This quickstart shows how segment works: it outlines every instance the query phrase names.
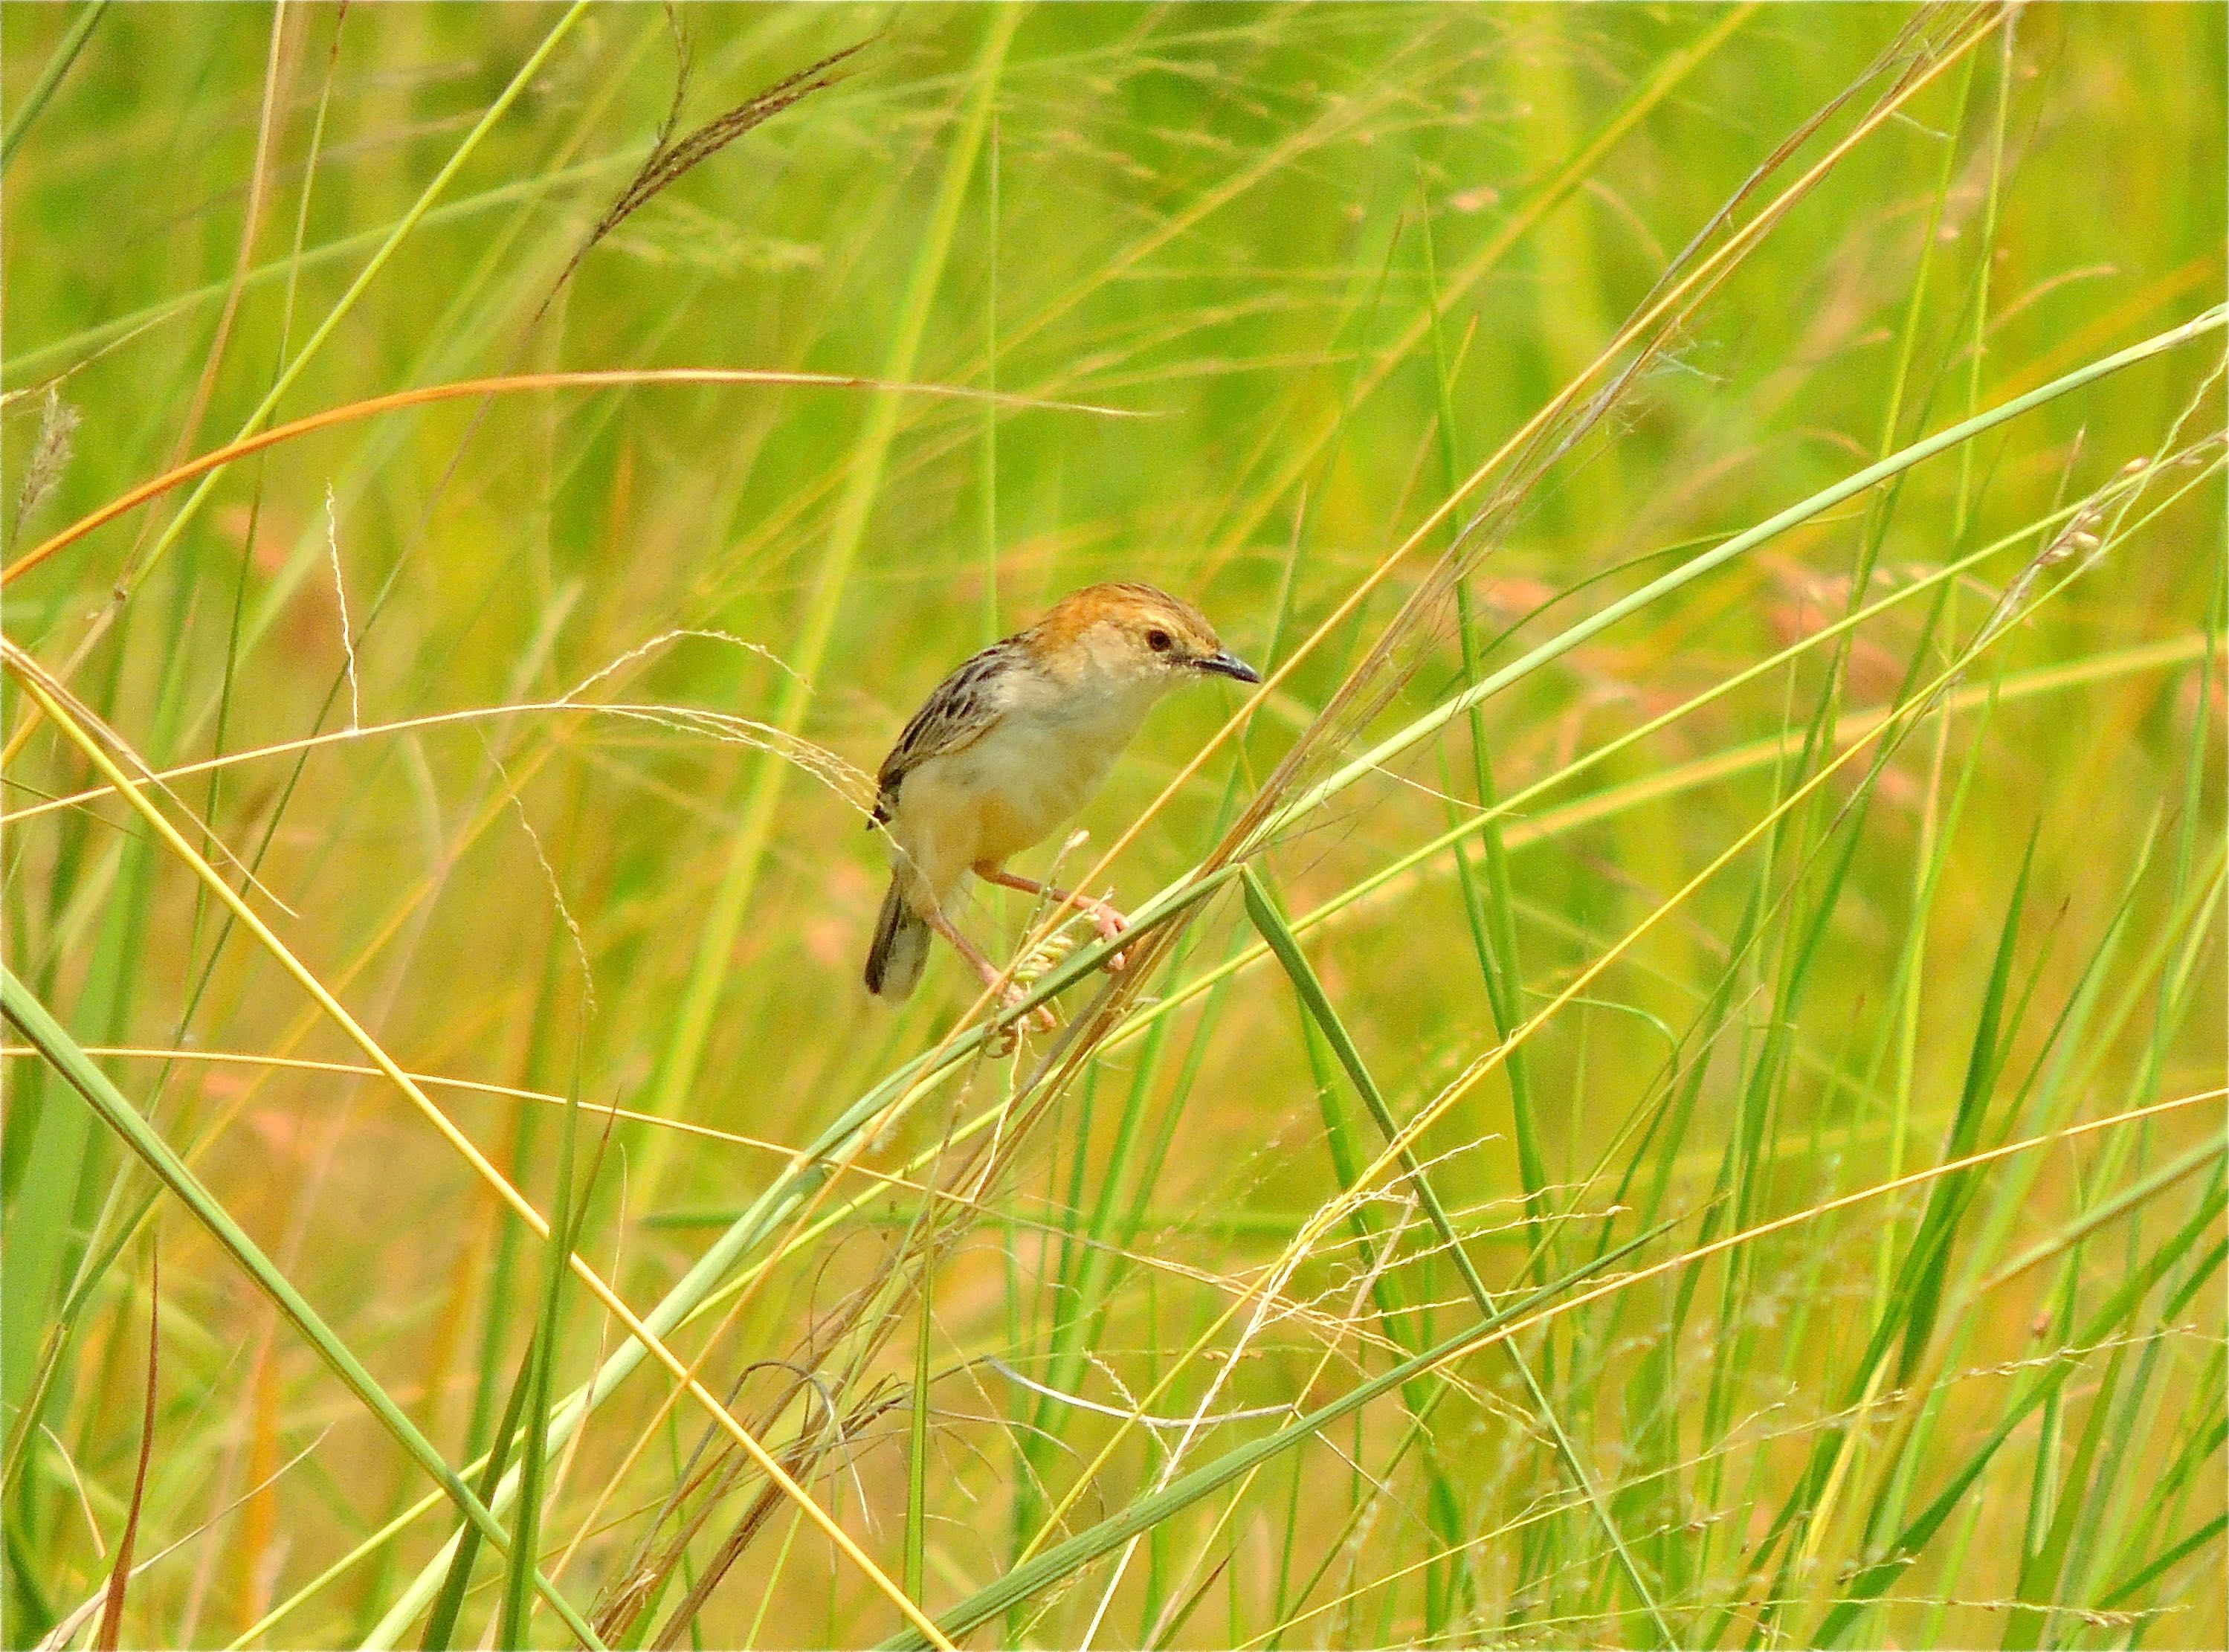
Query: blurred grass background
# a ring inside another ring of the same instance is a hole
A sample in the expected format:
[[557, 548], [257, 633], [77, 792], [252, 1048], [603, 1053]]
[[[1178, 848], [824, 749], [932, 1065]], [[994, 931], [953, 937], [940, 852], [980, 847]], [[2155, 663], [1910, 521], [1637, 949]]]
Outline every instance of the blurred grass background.
[[[1147, 979], [1060, 998], [1071, 1041], [978, 1039], [972, 985], [947, 955], [896, 1014], [857, 983], [880, 888], [854, 770], [870, 771], [918, 698], [967, 654], [1080, 583], [1145, 578], [1198, 602], [1243, 655], [1284, 666], [1259, 707], [1125, 847], [1107, 875], [1127, 904], [1198, 865], [1298, 742], [1312, 781], [1648, 580], [1923, 437], [2194, 318], [2224, 296], [2224, 14], [2219, 7], [8, 6], [4, 444], [10, 560], [178, 460], [238, 433], [413, 387], [530, 370], [787, 369], [1003, 394], [693, 383], [508, 392], [389, 412], [275, 446], [177, 489], [11, 576], [7, 636], [65, 684], [85, 725], [158, 770], [224, 759], [154, 795], [222, 877], [636, 1310], [690, 1315], [668, 1340], [896, 1587], [977, 1645], [2221, 1644], [2223, 1590], [2223, 556], [2218, 331], [2046, 402], [1774, 537], [1530, 672], [1248, 850], [1252, 905], [1222, 884]], [[615, 1646], [868, 1643], [907, 1626], [873, 1581], [652, 1366], [600, 1393], [584, 1427], [563, 1402], [627, 1337], [26, 695], [7, 680], [7, 964], [435, 1447], [461, 1469], [499, 1443], [528, 1495], [484, 1494], [506, 1535], [459, 1565], [436, 1484], [244, 1272], [29, 1049], [11, 997], [3, 1164], [6, 1642], [127, 1644], [570, 1643], [511, 1552]], [[1575, 440], [1475, 530], [1409, 540], [1474, 466], [1580, 382], [1689, 241], [1864, 131]], [[1461, 1352], [1130, 1528], [1108, 1524], [1172, 1476], [1224, 1460], [1480, 1319], [1442, 1214], [1489, 1300], [1546, 1283], [1667, 1223], [1603, 1276], [1655, 1269], [1503, 1346]], [[684, 130], [862, 41], [833, 83], [747, 132], [620, 223], [559, 280], [670, 112]], [[1235, 696], [1178, 697], [1119, 768], [1063, 864], [1095, 859], [1237, 707]], [[1365, 1090], [1397, 1122], [1436, 1105], [1417, 1177], [1365, 1168], [1380, 1155]], [[1018, 898], [980, 897], [962, 920], [1005, 956], [1031, 927]], [[1885, 762], [1869, 754], [1799, 795], [1868, 717], [1901, 707]], [[1826, 1212], [1827, 1204], [1979, 1151], [2046, 1140]], [[1909, 64], [1940, 67], [1907, 102], [1867, 117]]]

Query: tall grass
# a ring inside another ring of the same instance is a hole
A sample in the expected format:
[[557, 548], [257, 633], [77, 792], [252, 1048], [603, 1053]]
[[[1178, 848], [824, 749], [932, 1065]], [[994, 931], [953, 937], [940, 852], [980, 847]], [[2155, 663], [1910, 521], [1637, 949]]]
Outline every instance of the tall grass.
[[[4, 1130], [0, 1135], [5, 1639], [9, 1645], [2219, 1645], [2225, 1617], [2224, 710], [2224, 24], [2219, 9], [84, 7], [0, 10], [5, 215]], [[981, 897], [963, 918], [1061, 1026], [1030, 1031], [947, 958], [896, 1013], [856, 985], [879, 883], [864, 779], [921, 694], [985, 637], [1100, 577], [1148, 578], [1198, 601], [1269, 682], [1171, 702], [1050, 863], [1130, 909], [1129, 964], [1016, 897]]]

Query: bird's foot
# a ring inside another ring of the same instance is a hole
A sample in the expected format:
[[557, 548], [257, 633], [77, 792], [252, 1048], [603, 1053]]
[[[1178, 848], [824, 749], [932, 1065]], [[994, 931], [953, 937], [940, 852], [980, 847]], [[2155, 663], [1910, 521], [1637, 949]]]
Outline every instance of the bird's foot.
[[[1051, 903], [1056, 916], [1066, 909], [1082, 912], [1092, 922], [1102, 942], [1114, 942], [1129, 927], [1130, 920], [1106, 898], [1095, 897], [1008, 871], [994, 862], [979, 862], [973, 870], [986, 881], [1005, 887], [1018, 890]], [[1102, 967], [1111, 972], [1121, 971], [1127, 961], [1124, 954], [1118, 952], [1110, 955]], [[1071, 848], [1083, 839], [1080, 832], [1069, 844]]]
[[[1040, 1003], [1010, 1025], [1025, 1025], [1040, 1032], [1050, 1032], [1057, 1028], [1059, 1021], [1049, 1003]], [[1018, 986], [1009, 985], [1002, 994], [1006, 1008], [1010, 1014], [1018, 1010], [1026, 999], [1027, 993]]]
[[1041, 1032], [1052, 1032], [1059, 1024], [1049, 1004], [1040, 1003], [1020, 1017], [1014, 1015], [1029, 997], [1026, 989], [1018, 983], [1005, 978], [1002, 972], [986, 960], [974, 965], [985, 986], [999, 996], [1008, 1019], [1005, 1025], [1010, 1030], [1022, 1025]]
[[[1091, 920], [1102, 941], [1112, 942], [1119, 938], [1130, 925], [1130, 920], [1108, 900], [1080, 895], [1073, 897], [1073, 903]], [[1127, 955], [1121, 950], [1109, 955], [1102, 967], [1110, 973], [1118, 973], [1127, 967]]]

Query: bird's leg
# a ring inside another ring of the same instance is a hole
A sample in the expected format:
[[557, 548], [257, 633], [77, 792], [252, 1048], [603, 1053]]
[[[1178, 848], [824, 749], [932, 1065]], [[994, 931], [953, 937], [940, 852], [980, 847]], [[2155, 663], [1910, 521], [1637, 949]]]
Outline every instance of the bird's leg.
[[[1010, 1007], [1026, 995], [1019, 986], [1005, 977], [999, 967], [939, 910], [933, 910], [924, 916], [933, 929], [949, 942], [975, 971], [986, 987], [999, 992]], [[1043, 1031], [1051, 1031], [1058, 1023], [1049, 1006], [1040, 1005], [1031, 1013], [1030, 1019]]]
[[[1114, 941], [1128, 926], [1129, 919], [1108, 902], [1014, 873], [1001, 867], [979, 865], [973, 869], [985, 881], [1049, 899], [1057, 906], [1073, 907], [1089, 917], [1103, 940]], [[1104, 967], [1110, 971], [1121, 971], [1126, 961], [1122, 953], [1111, 954]]]

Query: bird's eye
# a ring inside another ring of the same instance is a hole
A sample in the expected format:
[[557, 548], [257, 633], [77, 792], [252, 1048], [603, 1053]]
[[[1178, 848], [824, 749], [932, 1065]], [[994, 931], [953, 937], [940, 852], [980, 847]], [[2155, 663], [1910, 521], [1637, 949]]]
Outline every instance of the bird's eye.
[[1166, 652], [1172, 646], [1172, 639], [1166, 631], [1154, 627], [1147, 632], [1145, 640], [1149, 649], [1157, 653]]

